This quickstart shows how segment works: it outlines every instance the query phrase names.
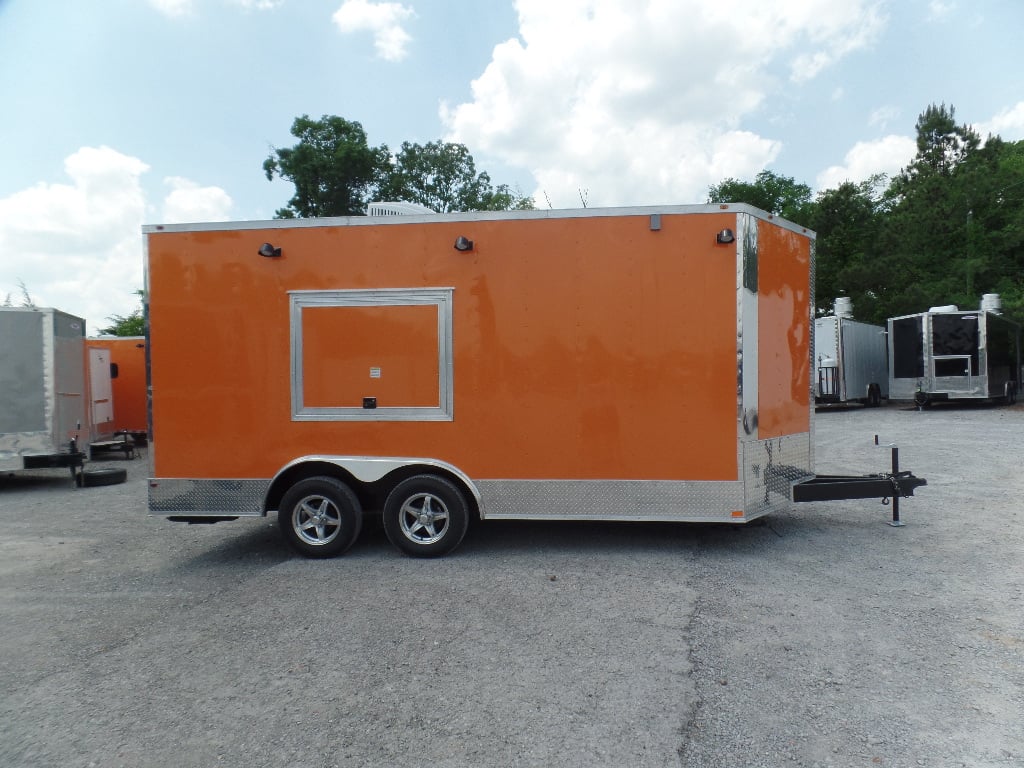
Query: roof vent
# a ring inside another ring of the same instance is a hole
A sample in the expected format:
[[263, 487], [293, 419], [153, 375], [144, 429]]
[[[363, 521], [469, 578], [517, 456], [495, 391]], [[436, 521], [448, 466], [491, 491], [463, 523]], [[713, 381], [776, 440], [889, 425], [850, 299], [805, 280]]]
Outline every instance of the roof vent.
[[382, 201], [368, 203], [366, 212], [367, 216], [385, 216], [408, 215], [433, 214], [437, 212], [423, 205], [413, 203], [396, 201], [392, 202]]
[[990, 312], [996, 314], [1001, 314], [1001, 298], [999, 294], [993, 293], [983, 295], [980, 308], [982, 312]]
[[852, 300], [847, 297], [841, 297], [834, 300], [834, 313], [836, 317], [843, 318], [853, 318], [853, 307]]

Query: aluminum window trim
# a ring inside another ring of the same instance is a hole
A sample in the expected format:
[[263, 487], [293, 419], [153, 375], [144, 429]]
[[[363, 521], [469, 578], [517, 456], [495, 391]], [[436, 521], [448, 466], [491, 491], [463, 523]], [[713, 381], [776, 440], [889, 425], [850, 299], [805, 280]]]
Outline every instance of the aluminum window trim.
[[[291, 421], [310, 421], [315, 422], [348, 421], [370, 422], [387, 421], [450, 421], [454, 420], [453, 323], [453, 287], [304, 290], [289, 291], [290, 314], [291, 368]], [[359, 407], [313, 407], [304, 405], [302, 311], [307, 308], [350, 307], [390, 307], [394, 306], [437, 306], [438, 374], [438, 406], [380, 407], [370, 409]]]

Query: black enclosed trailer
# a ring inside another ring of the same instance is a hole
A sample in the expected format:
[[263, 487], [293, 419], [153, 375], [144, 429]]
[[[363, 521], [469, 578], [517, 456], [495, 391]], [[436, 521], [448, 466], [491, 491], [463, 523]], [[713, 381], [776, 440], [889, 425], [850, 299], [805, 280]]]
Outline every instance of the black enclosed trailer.
[[894, 400], [912, 400], [919, 405], [954, 399], [975, 400], [998, 399], [1013, 403], [1019, 391], [1021, 378], [1021, 326], [1001, 315], [998, 295], [986, 294], [979, 310], [963, 311], [952, 305], [932, 308], [927, 312], [890, 318], [888, 322], [889, 347], [890, 397]]

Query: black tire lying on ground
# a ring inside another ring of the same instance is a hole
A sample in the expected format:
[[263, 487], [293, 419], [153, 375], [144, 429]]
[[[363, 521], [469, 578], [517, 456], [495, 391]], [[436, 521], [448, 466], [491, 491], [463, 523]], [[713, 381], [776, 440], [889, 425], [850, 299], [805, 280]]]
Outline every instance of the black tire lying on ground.
[[84, 470], [77, 475], [77, 484], [81, 487], [93, 487], [111, 485], [122, 483], [126, 481], [127, 477], [127, 470], [123, 468], [105, 468], [103, 469], [96, 469]]

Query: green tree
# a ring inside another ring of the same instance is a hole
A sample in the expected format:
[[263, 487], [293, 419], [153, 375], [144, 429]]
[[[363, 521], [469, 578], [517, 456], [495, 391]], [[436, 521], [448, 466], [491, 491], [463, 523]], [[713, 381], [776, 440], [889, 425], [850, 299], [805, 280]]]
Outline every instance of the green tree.
[[498, 211], [503, 210], [535, 210], [534, 199], [524, 194], [518, 189], [513, 190], [508, 184], [501, 184], [495, 187], [488, 187], [481, 195], [476, 210]]
[[937, 105], [932, 104], [919, 116], [915, 126], [917, 154], [912, 162], [900, 175], [900, 181], [909, 182], [917, 178], [936, 175], [949, 177], [979, 147], [980, 137], [966, 124], [958, 126], [955, 121], [955, 106]]
[[507, 185], [493, 186], [487, 172], [477, 173], [473, 157], [463, 144], [435, 141], [425, 145], [403, 142], [401, 149], [394, 157], [380, 185], [379, 196], [383, 199], [418, 203], [440, 213], [456, 211], [483, 210], [499, 210], [532, 208], [532, 200], [511, 191]]
[[877, 287], [882, 278], [873, 267], [874, 246], [879, 224], [879, 195], [877, 191], [885, 176], [875, 176], [859, 184], [847, 182], [819, 194], [809, 224], [816, 233], [816, 305], [819, 316], [832, 312], [834, 298], [848, 297], [853, 300], [856, 317], [869, 322], [882, 322], [886, 318], [877, 316]]
[[335, 116], [324, 116], [319, 120], [312, 120], [305, 114], [293, 121], [291, 132], [299, 141], [292, 148], [275, 148], [262, 165], [268, 181], [278, 176], [294, 183], [295, 193], [286, 207], [276, 211], [276, 218], [315, 217], [361, 215], [376, 191], [376, 184], [385, 168], [389, 153], [386, 146], [370, 147], [361, 124]]
[[[21, 295], [21, 303], [17, 306], [26, 307], [35, 307], [36, 305], [25, 284], [20, 278], [18, 281], [19, 288]], [[7, 307], [12, 307], [16, 305], [13, 302], [11, 294], [7, 293], [3, 302], [0, 306]]]
[[335, 116], [324, 116], [318, 121], [303, 115], [294, 121], [291, 132], [299, 141], [291, 148], [275, 148], [262, 165], [268, 181], [278, 177], [291, 181], [296, 191], [286, 207], [275, 212], [278, 218], [363, 215], [371, 200], [388, 200], [419, 203], [439, 212], [479, 210], [533, 209], [532, 199], [505, 185], [494, 186], [487, 172], [477, 172], [473, 158], [465, 145], [438, 141], [423, 145], [405, 142], [398, 153], [392, 156], [386, 145], [371, 148], [361, 124]]
[[[125, 337], [132, 336], [145, 336], [145, 321], [142, 307], [138, 307], [127, 316], [113, 315], [107, 318], [113, 324], [100, 330], [99, 334]], [[144, 298], [144, 291], [140, 289], [135, 292], [140, 298]]]
[[977, 301], [982, 293], [996, 292], [1002, 296], [1004, 311], [1019, 318], [1024, 318], [1024, 141], [1006, 142], [998, 137], [989, 137], [983, 147], [979, 148], [963, 166], [958, 181], [966, 209], [965, 230], [966, 241], [961, 272], [956, 275], [963, 281], [965, 294]]
[[820, 193], [812, 202], [805, 186], [765, 170], [752, 183], [728, 179], [709, 189], [709, 202], [743, 202], [806, 225], [816, 231], [816, 309], [820, 313], [828, 312], [835, 297], [850, 296], [858, 319], [882, 324], [887, 318], [924, 311], [931, 306], [953, 303], [965, 308], [978, 308], [982, 293], [1000, 293], [1005, 315], [1024, 320], [1024, 141], [1008, 142], [990, 135], [984, 143], [968, 124], [958, 124], [953, 106], [930, 104], [916, 121], [917, 152], [905, 168], [881, 190], [885, 177], [879, 176], [860, 184], [845, 183]]
[[717, 185], [710, 187], [707, 203], [745, 203], [801, 224], [807, 224], [812, 215], [814, 205], [811, 188], [807, 185], [798, 183], [792, 178], [779, 175], [771, 171], [765, 170], [758, 173], [753, 182], [746, 182], [731, 178], [727, 178]]
[[956, 125], [954, 107], [930, 105], [917, 119], [917, 152], [911, 163], [894, 178], [883, 201], [886, 211], [877, 242], [877, 256], [874, 266], [888, 280], [879, 284], [878, 311], [887, 317], [922, 311], [930, 306], [951, 303], [975, 307], [980, 299], [976, 275], [976, 257], [971, 251], [974, 188], [979, 182], [979, 137], [968, 125]]

